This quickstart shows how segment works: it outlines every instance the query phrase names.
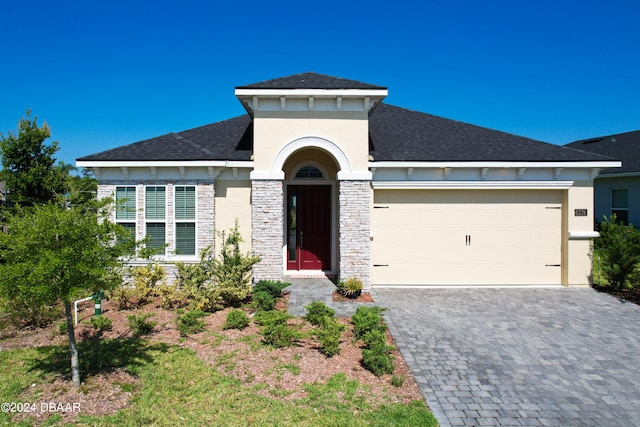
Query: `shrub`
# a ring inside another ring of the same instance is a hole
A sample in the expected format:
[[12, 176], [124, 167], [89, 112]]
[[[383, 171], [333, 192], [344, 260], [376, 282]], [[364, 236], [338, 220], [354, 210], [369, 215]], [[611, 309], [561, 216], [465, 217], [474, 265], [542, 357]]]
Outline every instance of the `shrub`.
[[403, 386], [404, 382], [404, 378], [396, 375], [393, 375], [391, 379], [391, 383], [393, 386], [398, 388]]
[[393, 356], [371, 349], [363, 349], [362, 354], [363, 358], [362, 363], [365, 368], [377, 376], [381, 376], [384, 374], [388, 374], [393, 373], [394, 369], [393, 360]]
[[255, 314], [254, 319], [255, 323], [262, 326], [273, 324], [286, 324], [287, 320], [292, 317], [285, 312], [278, 310], [273, 310], [269, 311], [262, 311]]
[[163, 285], [158, 286], [158, 293], [161, 299], [161, 307], [170, 310], [176, 308], [184, 307], [187, 303], [187, 297], [185, 292], [175, 286]]
[[227, 236], [225, 232], [217, 233], [222, 241], [222, 248], [219, 258], [215, 258], [212, 245], [202, 250], [200, 258], [200, 263], [189, 265], [182, 263], [177, 263], [179, 287], [185, 291], [191, 301], [191, 309], [207, 311], [215, 311], [228, 306], [236, 306], [241, 302], [247, 299], [251, 291], [250, 276], [253, 265], [259, 261], [259, 257], [240, 253], [239, 245], [242, 240], [238, 229], [237, 220], [235, 226]]
[[63, 336], [68, 334], [68, 325], [66, 319], [58, 324], [58, 334]]
[[272, 294], [267, 291], [262, 290], [253, 293], [253, 299], [256, 304], [257, 311], [267, 311], [274, 310], [276, 301]]
[[264, 311], [258, 312], [254, 318], [255, 322], [261, 325], [261, 333], [263, 336], [263, 342], [278, 348], [291, 346], [296, 341], [304, 337], [302, 333], [293, 329], [287, 325], [287, 321], [290, 317], [287, 313], [276, 310]]
[[100, 332], [107, 331], [112, 329], [112, 320], [104, 316], [100, 315], [101, 316], [93, 316], [90, 321], [91, 324], [96, 331]]
[[232, 309], [227, 315], [226, 321], [223, 326], [223, 329], [242, 329], [248, 326], [250, 322], [250, 319], [244, 311], [236, 309]]
[[253, 293], [264, 291], [270, 293], [273, 297], [277, 299], [277, 298], [281, 297], [283, 289], [291, 285], [291, 283], [284, 282], [280, 281], [264, 280], [260, 280], [253, 288]]
[[602, 271], [604, 276], [612, 287], [616, 289], [621, 289], [626, 286], [630, 278], [640, 261], [640, 231], [630, 225], [626, 226], [621, 222], [616, 222], [617, 219], [614, 213], [610, 218], [604, 217], [604, 221], [600, 225], [600, 237], [595, 241], [595, 245], [602, 257]]
[[197, 333], [202, 332], [205, 328], [205, 324], [201, 317], [206, 316], [206, 313], [200, 310], [191, 310], [179, 316], [176, 320], [178, 330], [182, 336], [186, 336]]
[[128, 323], [134, 337], [145, 335], [151, 333], [153, 329], [157, 323], [152, 321], [146, 320], [154, 314], [151, 313], [145, 313], [138, 315], [127, 315]]
[[329, 357], [339, 354], [339, 345], [342, 334], [346, 327], [333, 317], [325, 316], [321, 322], [321, 328], [315, 332], [317, 338], [321, 345], [322, 353]]
[[315, 326], [320, 326], [322, 323], [325, 317], [333, 318], [336, 312], [331, 308], [327, 306], [322, 302], [315, 301], [310, 304], [304, 307], [307, 311], [305, 318], [308, 322]]
[[354, 326], [353, 335], [355, 340], [363, 338], [366, 333], [373, 330], [378, 330], [385, 331], [387, 326], [383, 324], [382, 312], [385, 310], [381, 307], [375, 306], [370, 307], [362, 306], [356, 310], [356, 312], [351, 319]]
[[345, 281], [340, 281], [337, 285], [337, 291], [342, 295], [348, 298], [355, 298], [359, 296], [363, 288], [363, 284], [362, 281], [354, 277], [355, 278], [350, 278]]
[[59, 307], [53, 304], [49, 305], [42, 305], [36, 302], [36, 296], [17, 293], [13, 295], [10, 299], [0, 301], [0, 312], [5, 311], [11, 323], [17, 326], [24, 327], [28, 326], [43, 327], [49, 326], [56, 320], [60, 318], [63, 314]]

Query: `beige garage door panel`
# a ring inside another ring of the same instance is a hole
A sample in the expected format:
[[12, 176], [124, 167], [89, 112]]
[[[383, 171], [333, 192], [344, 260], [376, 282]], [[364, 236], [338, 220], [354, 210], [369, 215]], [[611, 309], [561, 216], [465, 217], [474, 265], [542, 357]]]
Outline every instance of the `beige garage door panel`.
[[374, 196], [373, 224], [374, 238], [372, 244], [373, 284], [558, 284], [561, 280], [561, 191], [528, 191], [402, 190], [377, 190]]

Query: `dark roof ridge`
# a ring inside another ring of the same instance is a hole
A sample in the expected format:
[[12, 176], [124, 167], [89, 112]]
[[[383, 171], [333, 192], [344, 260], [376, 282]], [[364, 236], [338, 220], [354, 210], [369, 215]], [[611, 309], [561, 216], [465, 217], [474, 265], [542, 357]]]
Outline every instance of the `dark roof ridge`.
[[305, 72], [291, 75], [262, 81], [246, 85], [237, 86], [236, 89], [325, 89], [329, 90], [334, 89], [363, 89], [386, 90], [387, 87], [366, 83], [359, 81], [313, 72]]

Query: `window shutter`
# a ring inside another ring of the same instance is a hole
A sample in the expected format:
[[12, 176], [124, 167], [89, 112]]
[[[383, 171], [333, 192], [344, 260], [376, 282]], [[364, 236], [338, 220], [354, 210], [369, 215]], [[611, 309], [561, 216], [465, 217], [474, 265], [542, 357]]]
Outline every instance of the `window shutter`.
[[136, 220], [136, 187], [116, 187], [116, 200], [117, 204], [116, 215], [116, 220]]
[[176, 223], [176, 253], [179, 255], [195, 255], [195, 224], [191, 223]]
[[195, 219], [195, 187], [175, 187], [175, 220], [184, 220]]
[[145, 218], [154, 220], [165, 219], [165, 187], [146, 187], [145, 204]]
[[147, 243], [147, 247], [153, 249], [159, 249], [163, 251], [165, 246], [165, 223], [147, 223], [146, 226], [146, 234], [149, 239]]

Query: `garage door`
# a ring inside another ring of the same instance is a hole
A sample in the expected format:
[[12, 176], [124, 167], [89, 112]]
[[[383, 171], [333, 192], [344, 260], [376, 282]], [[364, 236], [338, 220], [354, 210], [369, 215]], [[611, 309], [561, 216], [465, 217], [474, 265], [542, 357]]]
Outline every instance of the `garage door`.
[[372, 218], [372, 283], [382, 285], [459, 285], [561, 284], [561, 270], [562, 191], [546, 190], [375, 190]]

